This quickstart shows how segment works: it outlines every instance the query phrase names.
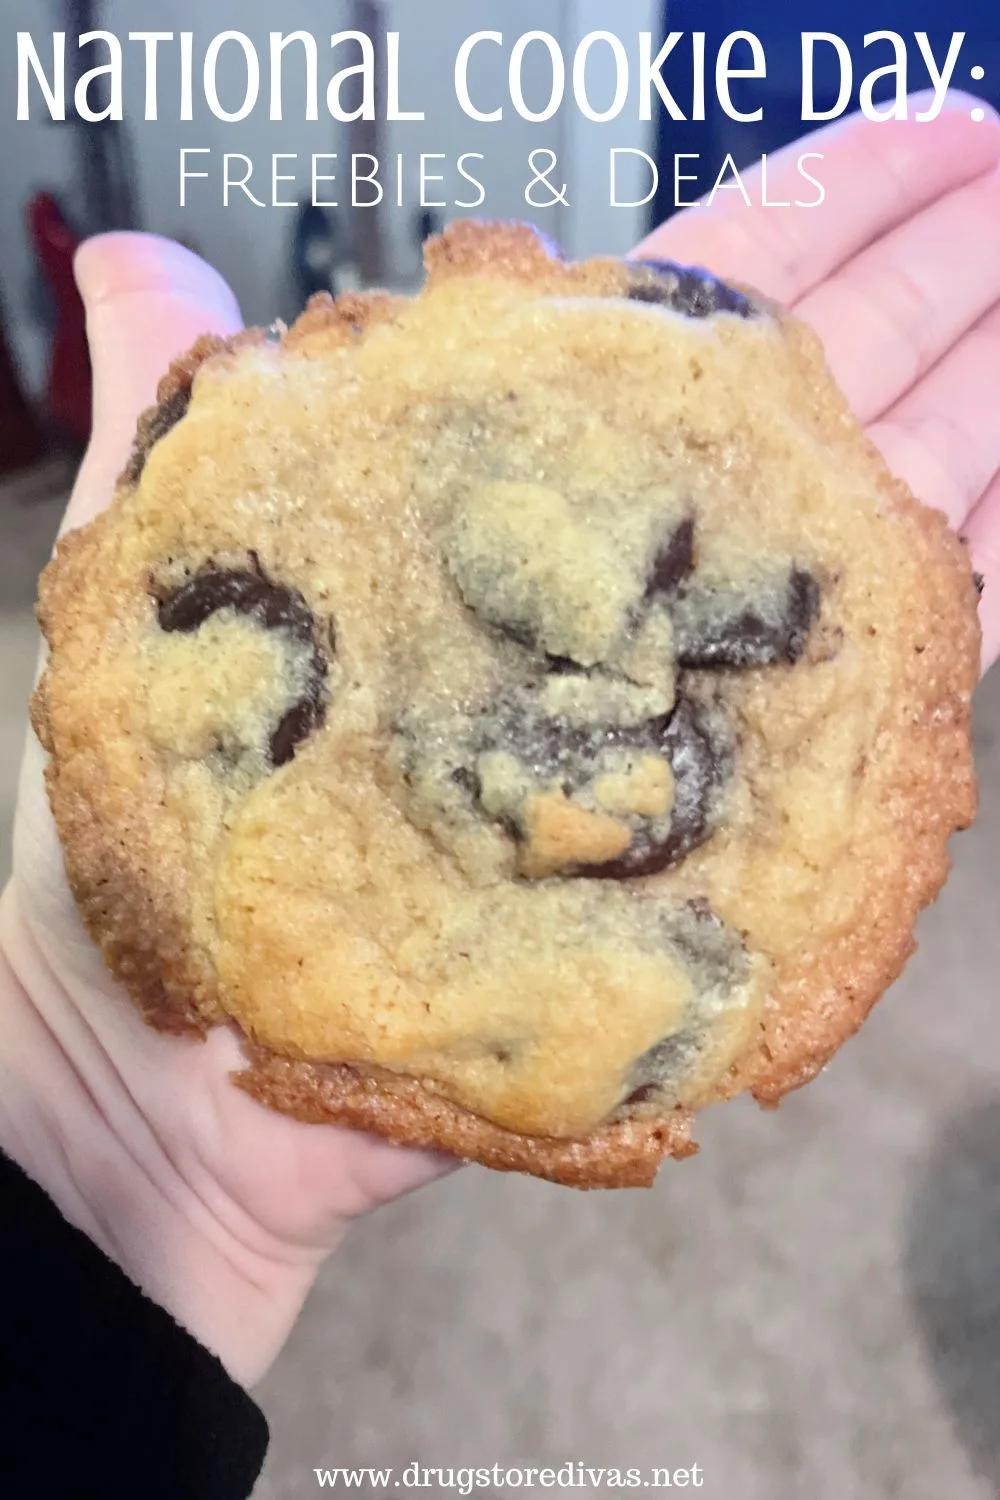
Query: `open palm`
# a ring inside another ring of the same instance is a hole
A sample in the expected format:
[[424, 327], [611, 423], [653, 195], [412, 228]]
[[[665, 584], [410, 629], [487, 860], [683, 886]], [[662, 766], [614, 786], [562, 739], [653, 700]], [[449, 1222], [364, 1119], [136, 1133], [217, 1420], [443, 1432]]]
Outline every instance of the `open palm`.
[[[249, 1383], [263, 1373], [291, 1326], [318, 1267], [350, 1218], [448, 1169], [442, 1159], [332, 1127], [309, 1127], [265, 1110], [232, 1086], [228, 1075], [241, 1064], [238, 1038], [223, 1028], [202, 1044], [150, 1033], [107, 974], [75, 915], [42, 785], [42, 753], [32, 741], [25, 762], [15, 840], [15, 873], [0, 910], [0, 943], [11, 973], [0, 993], [0, 1141], [44, 1184], [63, 1210]], [[814, 139], [825, 160], [826, 203], [813, 211], [749, 209], [738, 195], [678, 217], [654, 233], [636, 253], [698, 264], [755, 286], [792, 307], [820, 333], [835, 374], [892, 468], [969, 539], [974, 565], [983, 575], [984, 666], [1000, 651], [1000, 255], [1000, 121], [971, 122], [968, 101], [960, 98], [934, 124], [849, 122]], [[142, 411], [169, 361], [205, 332], [232, 333], [239, 325], [239, 310], [221, 278], [187, 251], [148, 236], [113, 236], [89, 243], [78, 257], [96, 373], [95, 436], [70, 503], [65, 525], [78, 527], [108, 503]], [[793, 176], [798, 147], [783, 162]]]

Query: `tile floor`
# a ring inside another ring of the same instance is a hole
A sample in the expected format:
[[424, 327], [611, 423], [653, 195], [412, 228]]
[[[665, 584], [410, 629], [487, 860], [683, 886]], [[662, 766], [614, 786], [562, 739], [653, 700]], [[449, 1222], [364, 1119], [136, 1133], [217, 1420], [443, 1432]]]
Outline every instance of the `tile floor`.
[[[703, 1494], [725, 1500], [990, 1500], [1000, 1492], [1000, 932], [997, 919], [1000, 827], [1000, 676], [993, 675], [980, 695], [977, 736], [984, 806], [977, 826], [955, 843], [956, 867], [945, 896], [923, 921], [920, 953], [862, 1034], [820, 1080], [771, 1116], [737, 1104], [704, 1118], [700, 1158], [665, 1170], [653, 1192], [589, 1196], [470, 1169], [362, 1224], [325, 1272], [286, 1351], [258, 1393], [272, 1423], [273, 1445], [256, 1500], [302, 1500], [316, 1493], [315, 1466], [546, 1465], [701, 1466]], [[33, 581], [56, 520], [55, 507], [6, 504], [0, 495], [0, 860], [5, 860], [26, 695], [34, 669], [35, 639], [29, 612]]]

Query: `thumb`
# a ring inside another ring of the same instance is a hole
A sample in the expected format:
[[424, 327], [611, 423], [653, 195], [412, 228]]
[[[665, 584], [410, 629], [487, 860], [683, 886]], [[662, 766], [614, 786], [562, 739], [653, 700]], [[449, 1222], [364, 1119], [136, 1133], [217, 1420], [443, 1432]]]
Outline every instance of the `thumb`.
[[202, 333], [229, 335], [242, 327], [239, 305], [224, 279], [196, 255], [174, 242], [147, 234], [118, 233], [95, 238], [82, 245], [75, 262], [76, 279], [85, 307], [94, 382], [94, 414], [92, 436], [64, 522], [64, 528], [80, 526], [109, 504], [117, 479], [127, 462], [140, 414], [155, 402], [157, 385], [173, 359], [188, 350]]

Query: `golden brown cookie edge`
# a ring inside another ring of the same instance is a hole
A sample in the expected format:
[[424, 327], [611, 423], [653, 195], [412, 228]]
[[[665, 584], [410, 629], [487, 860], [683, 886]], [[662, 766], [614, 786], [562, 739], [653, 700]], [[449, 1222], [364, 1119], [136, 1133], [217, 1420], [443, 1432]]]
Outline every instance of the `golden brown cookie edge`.
[[661, 1118], [623, 1120], [606, 1126], [583, 1139], [534, 1138], [508, 1131], [465, 1110], [426, 1088], [419, 1080], [346, 1064], [328, 1065], [281, 1057], [262, 1049], [253, 1049], [249, 1069], [233, 1075], [234, 1082], [259, 1102], [308, 1123], [341, 1125], [377, 1134], [398, 1144], [434, 1149], [501, 1171], [524, 1172], [562, 1185], [580, 1188], [645, 1187], [651, 1185], [665, 1154], [680, 1159], [697, 1151], [690, 1138], [691, 1118], [685, 1110], [676, 1109]]
[[940, 512], [923, 504], [891, 471], [866, 433], [860, 429], [830, 371], [819, 338], [807, 326], [785, 313], [781, 317], [788, 341], [813, 386], [820, 429], [834, 441], [848, 440], [862, 451], [894, 520], [908, 528], [914, 545], [925, 553], [927, 591], [933, 594], [936, 625], [914, 643], [896, 700], [894, 776], [882, 790], [895, 801], [897, 827], [904, 824], [911, 849], [907, 861], [885, 871], [886, 879], [869, 885], [866, 929], [827, 949], [806, 996], [799, 986], [780, 986], [765, 1024], [758, 1054], [739, 1065], [722, 1097], [747, 1090], [766, 1107], [813, 1079], [860, 1026], [901, 972], [916, 947], [914, 929], [920, 913], [938, 897], [951, 867], [948, 839], [971, 824], [977, 811], [978, 795], [972, 744], [972, 697], [979, 678], [982, 634], [978, 614], [978, 592], [965, 546]]

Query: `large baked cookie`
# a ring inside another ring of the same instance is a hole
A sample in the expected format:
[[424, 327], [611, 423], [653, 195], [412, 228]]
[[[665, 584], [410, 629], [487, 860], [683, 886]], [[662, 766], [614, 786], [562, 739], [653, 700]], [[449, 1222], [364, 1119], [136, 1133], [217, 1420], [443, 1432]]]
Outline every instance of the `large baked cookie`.
[[760, 297], [667, 264], [559, 261], [527, 227], [461, 222], [430, 245], [428, 288], [412, 302], [380, 294], [316, 300], [292, 330], [203, 341], [167, 375], [109, 512], [62, 543], [42, 582], [40, 615], [52, 652], [33, 710], [73, 890], [109, 964], [156, 1027], [197, 1032], [233, 1021], [248, 1038], [248, 1067], [235, 1081], [264, 1102], [310, 1121], [336, 1121], [581, 1186], [648, 1183], [663, 1153], [686, 1154], [692, 1110], [747, 1088], [765, 1103], [809, 1079], [854, 1030], [911, 953], [913, 921], [947, 874], [946, 839], [975, 813], [968, 718], [980, 647], [974, 581], [961, 543], [890, 476], [844, 406], [813, 335]]

